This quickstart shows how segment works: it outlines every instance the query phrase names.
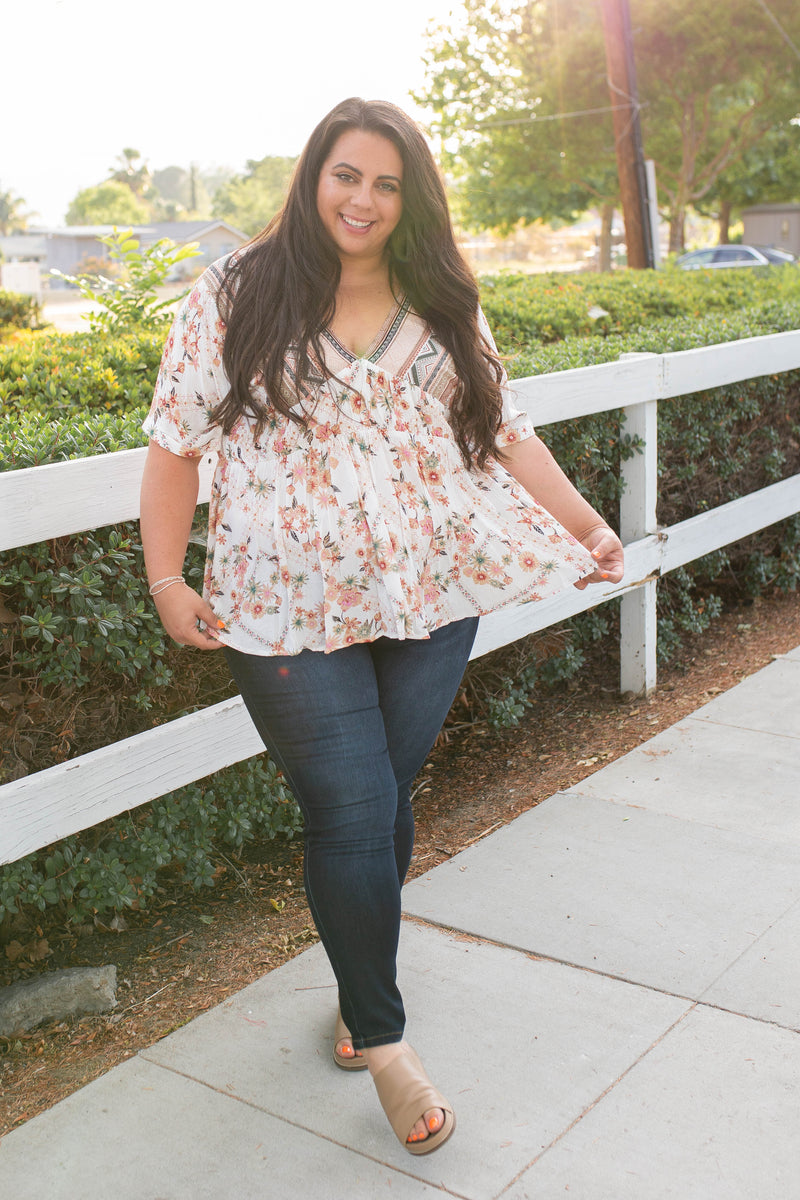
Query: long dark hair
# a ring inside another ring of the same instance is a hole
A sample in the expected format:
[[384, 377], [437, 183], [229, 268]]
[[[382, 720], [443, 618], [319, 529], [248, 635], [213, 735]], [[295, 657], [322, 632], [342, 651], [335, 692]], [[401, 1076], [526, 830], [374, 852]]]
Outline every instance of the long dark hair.
[[[302, 380], [326, 371], [319, 336], [333, 318], [341, 267], [336, 247], [323, 226], [317, 210], [317, 189], [321, 170], [337, 139], [352, 128], [378, 134], [393, 143], [403, 160], [402, 215], [388, 243], [390, 283], [401, 291], [453, 358], [459, 384], [451, 404], [452, 425], [465, 462], [483, 466], [488, 455], [496, 452], [495, 439], [501, 418], [501, 365], [478, 332], [478, 287], [455, 242], [444, 187], [433, 157], [420, 130], [402, 110], [387, 102], [349, 98], [338, 105], [318, 124], [299, 158], [283, 208], [251, 242], [229, 260], [220, 289], [220, 311], [226, 326], [223, 361], [231, 390], [214, 411], [214, 419], [227, 434], [245, 413], [255, 418], [257, 438], [262, 433], [273, 409], [304, 423], [304, 413], [290, 410], [302, 396]], [[253, 396], [252, 381], [262, 382], [269, 402], [265, 406]], [[293, 380], [288, 377], [284, 364], [290, 349], [297, 369]]]

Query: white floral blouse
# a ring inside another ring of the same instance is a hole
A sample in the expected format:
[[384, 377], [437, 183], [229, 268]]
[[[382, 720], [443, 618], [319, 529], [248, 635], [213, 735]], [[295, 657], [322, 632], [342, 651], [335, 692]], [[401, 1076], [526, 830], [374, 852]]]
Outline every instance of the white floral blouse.
[[[327, 366], [337, 378], [310, 380], [305, 388], [306, 429], [276, 411], [257, 444], [250, 419], [241, 418], [227, 437], [210, 419], [210, 411], [229, 391], [221, 363], [225, 329], [215, 299], [223, 262], [206, 271], [179, 311], [167, 341], [145, 432], [160, 446], [180, 456], [218, 455], [210, 506], [204, 594], [226, 626], [220, 639], [237, 650], [262, 655], [292, 655], [306, 648], [327, 651], [381, 637], [422, 639], [449, 622], [549, 596], [594, 571], [592, 557], [492, 458], [484, 471], [466, 468], [448, 421], [448, 403], [457, 384], [452, 359], [406, 302], [396, 305], [365, 357], [354, 357], [327, 331], [323, 337]], [[534, 435], [530, 419], [513, 408], [506, 388], [500, 447]], [[484, 337], [492, 339], [481, 316]]]

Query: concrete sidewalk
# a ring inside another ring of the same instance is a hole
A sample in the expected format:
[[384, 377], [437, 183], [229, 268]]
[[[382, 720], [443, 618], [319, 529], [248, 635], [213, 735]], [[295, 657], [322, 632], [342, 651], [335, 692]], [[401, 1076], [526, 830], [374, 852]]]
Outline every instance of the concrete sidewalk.
[[557, 795], [407, 887], [399, 972], [411, 1022], [407, 1036], [457, 1111], [458, 1127], [450, 1143], [430, 1157], [412, 1158], [395, 1141], [365, 1073], [345, 1075], [330, 1060], [336, 990], [318, 945], [10, 1134], [0, 1144], [3, 1193], [18, 1200], [357, 1200], [455, 1196], [475, 1200], [549, 1200], [568, 1195], [583, 1200], [798, 1200], [800, 1182], [800, 647], [568, 792]]

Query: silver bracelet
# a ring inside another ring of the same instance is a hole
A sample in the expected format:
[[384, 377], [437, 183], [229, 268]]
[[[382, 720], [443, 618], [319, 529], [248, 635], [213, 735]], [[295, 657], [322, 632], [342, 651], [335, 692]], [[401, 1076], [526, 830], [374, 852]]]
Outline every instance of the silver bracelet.
[[182, 575], [174, 575], [155, 581], [149, 588], [149, 593], [152, 598], [176, 583], [184, 582]]

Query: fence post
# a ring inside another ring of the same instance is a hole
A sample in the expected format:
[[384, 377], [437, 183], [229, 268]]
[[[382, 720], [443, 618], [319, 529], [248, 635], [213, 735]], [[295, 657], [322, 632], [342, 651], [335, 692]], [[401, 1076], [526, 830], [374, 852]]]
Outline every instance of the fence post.
[[[621, 463], [623, 490], [620, 502], [620, 535], [624, 545], [657, 532], [656, 511], [658, 489], [657, 400], [653, 399], [623, 408], [624, 432], [643, 442], [639, 452]], [[622, 596], [620, 614], [620, 688], [622, 693], [647, 694], [655, 689], [657, 675], [656, 647], [657, 643], [656, 593], [657, 583], [654, 578]], [[657, 356], [649, 354], [623, 354], [621, 360]]]

